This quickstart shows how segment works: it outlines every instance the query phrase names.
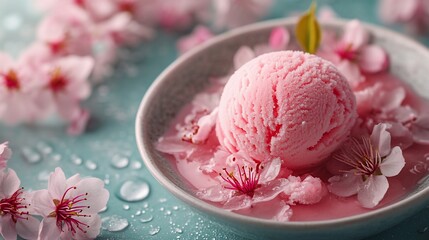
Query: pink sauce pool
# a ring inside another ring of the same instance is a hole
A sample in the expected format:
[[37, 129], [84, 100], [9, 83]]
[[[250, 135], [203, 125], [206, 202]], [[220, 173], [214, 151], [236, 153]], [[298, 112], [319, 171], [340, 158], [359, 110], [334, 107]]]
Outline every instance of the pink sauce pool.
[[[207, 102], [213, 106], [207, 108], [209, 113], [217, 105], [223, 88], [224, 81], [214, 82], [212, 87], [198, 95], [198, 99], [183, 108], [172, 122], [170, 128], [158, 142], [157, 147], [159, 151], [168, 153], [168, 157], [173, 163], [182, 177], [197, 191], [220, 184], [217, 172], [211, 172], [206, 169], [214, 155], [220, 146], [213, 127], [205, 143], [193, 144], [178, 137], [186, 119], [196, 107], [195, 103]], [[370, 209], [361, 207], [355, 195], [350, 197], [339, 197], [331, 193], [325, 188], [325, 195], [318, 203], [306, 205], [298, 204], [289, 206], [294, 211], [289, 221], [312, 221], [333, 219], [346, 217], [371, 211], [388, 205], [400, 200], [415, 189], [421, 179], [426, 176], [429, 170], [429, 148], [425, 145], [414, 143], [409, 147], [402, 151], [406, 162], [405, 166], [397, 176], [388, 178], [389, 188], [382, 201], [374, 208]], [[390, 74], [385, 73], [367, 76], [368, 86], [378, 81], [388, 82], [391, 86], [402, 86], [408, 93], [402, 105], [409, 105], [419, 113], [428, 112], [429, 108], [428, 101], [418, 96], [407, 86]], [[249, 208], [235, 211], [240, 214], [252, 216], [260, 218], [271, 219], [281, 210], [278, 197], [270, 201], [258, 204]], [[305, 172], [292, 172], [293, 176], [310, 174], [321, 179], [325, 185], [329, 177], [334, 176], [325, 169], [325, 164], [318, 168], [309, 170]], [[222, 204], [208, 201], [209, 203], [222, 208]]]

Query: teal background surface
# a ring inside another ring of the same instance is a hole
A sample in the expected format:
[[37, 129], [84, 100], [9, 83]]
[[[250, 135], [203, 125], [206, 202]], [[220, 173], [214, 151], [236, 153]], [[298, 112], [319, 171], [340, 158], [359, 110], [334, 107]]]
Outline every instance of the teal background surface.
[[[129, 225], [124, 231], [113, 232], [103, 229], [99, 239], [198, 239], [217, 240], [221, 239], [240, 240], [244, 239], [204, 218], [175, 198], [160, 186], [143, 165], [136, 146], [134, 128], [135, 116], [142, 97], [152, 82], [177, 56], [175, 45], [180, 33], [159, 31], [152, 41], [144, 42], [135, 47], [121, 50], [121, 57], [115, 67], [114, 74], [95, 87], [92, 96], [85, 104], [92, 111], [92, 118], [87, 132], [79, 137], [71, 137], [66, 134], [63, 126], [55, 121], [36, 125], [11, 127], [0, 125], [0, 141], [8, 140], [14, 154], [8, 166], [14, 169], [20, 177], [24, 188], [36, 190], [47, 187], [47, 175], [58, 166], [62, 167], [68, 177], [78, 172], [83, 176], [93, 176], [103, 179], [111, 195], [107, 210], [101, 214], [102, 218], [115, 216], [128, 221]], [[35, 38], [35, 27], [41, 15], [35, 11], [28, 0], [0, 0], [0, 50], [17, 56], [21, 50]], [[425, 208], [418, 214], [390, 229], [367, 239], [372, 240], [429, 239], [429, 208]], [[330, 5], [342, 18], [358, 18], [363, 21], [380, 24], [377, 14], [376, 0], [326, 0], [319, 2], [319, 6]], [[128, 180], [142, 180], [150, 185], [150, 195], [142, 201], [130, 203], [118, 199], [118, 190], [122, 183]], [[312, 1], [306, 0], [278, 0], [266, 19], [280, 18], [306, 9]], [[129, 159], [129, 165], [120, 169], [112, 166], [112, 159], [118, 158]], [[29, 162], [24, 153], [33, 150], [33, 157], [39, 156], [41, 161]], [[428, 44], [427, 38], [419, 38], [418, 41]], [[80, 164], [77, 158], [83, 159]]]

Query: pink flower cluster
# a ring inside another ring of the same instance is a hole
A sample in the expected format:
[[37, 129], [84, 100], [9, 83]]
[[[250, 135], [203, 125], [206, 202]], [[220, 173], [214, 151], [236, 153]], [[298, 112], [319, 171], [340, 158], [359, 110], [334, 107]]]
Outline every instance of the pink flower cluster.
[[[109, 198], [109, 193], [104, 187], [104, 182], [96, 178], [87, 178], [81, 179], [78, 173], [67, 180], [61, 168], [56, 168], [50, 176], [48, 183], [48, 189], [39, 190], [31, 192], [24, 191], [24, 188], [20, 187], [20, 180], [14, 170], [10, 169], [6, 169], [8, 159], [11, 157], [11, 151], [8, 146], [7, 142], [0, 144], [0, 236], [6, 240], [16, 240], [18, 235], [25, 239], [37, 239], [41, 240], [58, 239], [95, 239], [100, 232], [101, 220], [98, 213], [105, 207]], [[38, 220], [42, 218], [41, 222]]]
[[[152, 38], [153, 34], [153, 26], [157, 25], [168, 29], [179, 30], [188, 28], [197, 21], [204, 22], [216, 21], [216, 26], [220, 28], [239, 26], [255, 20], [263, 15], [271, 5], [271, 1], [238, 0], [216, 1], [204, 0], [200, 1], [186, 0], [173, 1], [169, 0], [59, 0], [37, 0], [36, 5], [47, 13], [37, 28], [37, 40], [16, 59], [0, 52], [0, 121], [9, 124], [32, 123], [57, 115], [69, 124], [68, 134], [77, 135], [83, 132], [89, 117], [89, 111], [81, 106], [81, 102], [87, 99], [91, 93], [90, 77], [96, 82], [112, 72], [111, 66], [117, 55], [118, 46], [138, 43], [142, 39]], [[210, 38], [212, 34], [204, 27], [195, 29], [195, 37], [181, 41], [180, 46], [182, 52]]]

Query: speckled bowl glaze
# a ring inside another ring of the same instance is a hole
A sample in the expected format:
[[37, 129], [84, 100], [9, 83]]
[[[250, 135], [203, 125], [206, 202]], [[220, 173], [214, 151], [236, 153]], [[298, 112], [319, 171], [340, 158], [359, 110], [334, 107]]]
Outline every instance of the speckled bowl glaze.
[[[295, 19], [286, 19], [255, 24], [240, 28], [221, 35], [183, 55], [172, 64], [156, 79], [143, 98], [136, 119], [136, 137], [139, 150], [148, 169], [159, 182], [175, 196], [216, 222], [220, 223], [244, 237], [252, 239], [352, 239], [360, 239], [382, 231], [396, 224], [414, 214], [429, 203], [429, 181], [424, 181], [400, 201], [385, 207], [363, 214], [333, 220], [302, 222], [279, 222], [244, 216], [215, 207], [197, 198], [193, 189], [186, 184], [177, 171], [173, 163], [155, 149], [154, 144], [167, 128], [169, 123], [182, 106], [191, 100], [193, 96], [207, 86], [209, 77], [226, 75], [231, 69], [233, 56], [237, 49], [242, 45], [252, 46], [256, 44], [267, 42], [271, 28], [278, 26], [283, 26], [293, 32]], [[390, 69], [392, 73], [408, 83], [420, 95], [429, 98], [429, 83], [427, 79], [429, 72], [427, 65], [429, 61], [429, 51], [423, 46], [406, 37], [385, 29], [372, 25], [364, 24], [372, 35], [372, 41], [382, 46], [389, 54], [391, 65]], [[323, 23], [323, 27], [341, 31], [346, 22], [339, 20]]]

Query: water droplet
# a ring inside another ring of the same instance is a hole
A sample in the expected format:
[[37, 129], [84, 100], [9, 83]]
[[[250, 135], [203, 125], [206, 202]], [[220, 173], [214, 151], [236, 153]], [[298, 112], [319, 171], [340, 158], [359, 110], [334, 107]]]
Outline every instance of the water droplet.
[[50, 155], [49, 159], [53, 161], [56, 161], [57, 162], [61, 160], [62, 158], [63, 157], [59, 154], [58, 153]]
[[173, 213], [169, 210], [167, 210], [166, 212], [165, 210], [165, 215], [169, 216], [170, 215]]
[[36, 151], [29, 147], [24, 147], [20, 149], [23, 157], [27, 162], [32, 163], [37, 163], [41, 161], [41, 157]]
[[106, 206], [101, 209], [100, 209], [99, 213], [101, 213], [107, 211], [108, 208], [107, 205]]
[[154, 235], [155, 235], [160, 232], [161, 228], [158, 226], [156, 227], [152, 227], [149, 231], [149, 235], [153, 236]]
[[121, 231], [125, 229], [129, 226], [129, 223], [127, 219], [117, 215], [115, 215], [111, 216], [102, 218], [102, 228], [108, 231], [112, 232], [116, 232]]
[[177, 206], [173, 206], [172, 209], [176, 211], [180, 208]]
[[134, 169], [140, 169], [142, 166], [141, 162], [137, 161], [133, 161], [131, 164], [131, 168]]
[[124, 204], [123, 207], [124, 210], [129, 210], [130, 208], [130, 206], [126, 204]]
[[161, 203], [163, 203], [167, 201], [167, 199], [165, 198], [160, 198], [159, 201]]
[[36, 144], [36, 147], [38, 151], [44, 155], [47, 155], [53, 152], [53, 148], [51, 146], [44, 142], [40, 142]]
[[145, 209], [149, 207], [149, 204], [146, 202], [143, 203], [143, 208], [145, 208]]
[[143, 223], [147, 223], [153, 220], [153, 216], [148, 216], [150, 217], [142, 218], [141, 217], [140, 222]]
[[96, 170], [98, 167], [96, 163], [90, 160], [89, 160], [85, 162], [85, 165], [87, 169], [92, 170]]
[[3, 19], [3, 25], [5, 29], [10, 30], [14, 30], [18, 29], [21, 25], [22, 24], [22, 20], [20, 16], [15, 14], [11, 14], [9, 15]]
[[119, 169], [121, 169], [127, 167], [129, 164], [129, 159], [126, 157], [122, 155], [114, 155], [111, 161], [111, 165], [116, 168]]
[[104, 179], [104, 181], [105, 185], [109, 185], [110, 183], [110, 179]]
[[159, 210], [163, 212], [165, 209], [164, 207], [161, 207]]
[[82, 158], [74, 154], [70, 156], [70, 158], [73, 164], [77, 165], [81, 165], [83, 162]]
[[175, 232], [181, 234], [183, 233], [183, 230], [180, 228], [175, 228]]
[[122, 200], [130, 202], [139, 201], [143, 200], [144, 199], [149, 195], [150, 191], [149, 185], [145, 182], [141, 180], [128, 180], [123, 183], [119, 190], [119, 196]]
[[141, 212], [143, 211], [140, 210], [136, 211], [135, 215], [138, 216], [139, 216], [143, 213]]
[[44, 171], [39, 172], [38, 176], [38, 180], [41, 181], [48, 181], [50, 177], [50, 173], [51, 175], [50, 171], [46, 170], [42, 170]]

